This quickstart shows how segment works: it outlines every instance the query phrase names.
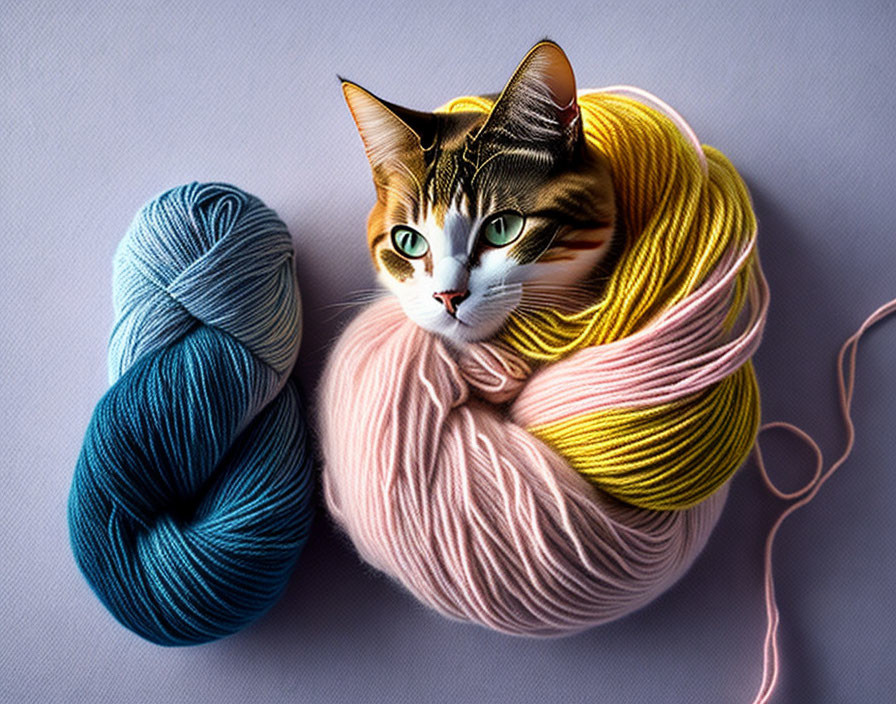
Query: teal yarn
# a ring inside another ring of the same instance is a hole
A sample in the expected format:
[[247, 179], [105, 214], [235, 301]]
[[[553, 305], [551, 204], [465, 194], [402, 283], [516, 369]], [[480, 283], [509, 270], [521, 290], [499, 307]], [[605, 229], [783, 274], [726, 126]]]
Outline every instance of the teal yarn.
[[89, 423], [69, 494], [68, 514], [71, 544], [78, 566], [101, 601], [121, 623], [148, 640], [163, 645], [194, 645], [233, 633], [266, 611], [280, 596], [306, 540], [313, 513], [312, 458], [301, 399], [290, 377], [301, 336], [300, 300], [293, 267], [294, 251], [286, 225], [257, 198], [227, 184], [194, 182], [163, 193], [140, 209], [115, 254], [113, 283], [115, 318], [108, 358], [111, 387], [100, 400]]

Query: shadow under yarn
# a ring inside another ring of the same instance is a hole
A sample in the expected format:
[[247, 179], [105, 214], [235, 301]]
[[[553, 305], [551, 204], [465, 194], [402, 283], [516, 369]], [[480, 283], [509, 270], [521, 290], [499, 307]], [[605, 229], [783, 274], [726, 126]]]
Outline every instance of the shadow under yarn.
[[94, 592], [121, 623], [148, 640], [165, 646], [206, 642], [234, 632], [267, 610], [280, 597], [306, 539], [313, 514], [312, 457], [300, 394], [290, 378], [301, 336], [300, 300], [294, 272], [292, 240], [284, 223], [258, 199], [230, 185], [192, 183], [165, 192], [141, 208], [115, 255], [113, 288], [116, 318], [109, 349], [110, 388], [97, 405], [87, 430], [69, 496], [69, 526], [74, 557]]

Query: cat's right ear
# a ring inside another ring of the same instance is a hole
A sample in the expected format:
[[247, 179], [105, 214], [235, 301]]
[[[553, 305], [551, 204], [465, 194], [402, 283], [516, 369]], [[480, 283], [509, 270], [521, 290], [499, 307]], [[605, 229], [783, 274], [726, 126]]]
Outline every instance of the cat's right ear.
[[345, 98], [361, 137], [376, 181], [383, 179], [388, 173], [399, 169], [399, 164], [404, 168], [410, 167], [415, 173], [423, 173], [425, 148], [431, 146], [435, 128], [435, 118], [432, 114], [413, 111], [384, 101], [352, 82], [340, 78]]

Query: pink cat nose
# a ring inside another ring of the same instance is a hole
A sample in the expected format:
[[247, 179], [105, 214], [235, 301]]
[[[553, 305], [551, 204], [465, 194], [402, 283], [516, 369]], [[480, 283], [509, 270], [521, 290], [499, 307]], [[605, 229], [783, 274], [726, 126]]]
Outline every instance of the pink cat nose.
[[433, 298], [442, 302], [449, 314], [455, 315], [459, 304], [469, 296], [469, 290], [450, 290], [436, 293], [433, 293]]

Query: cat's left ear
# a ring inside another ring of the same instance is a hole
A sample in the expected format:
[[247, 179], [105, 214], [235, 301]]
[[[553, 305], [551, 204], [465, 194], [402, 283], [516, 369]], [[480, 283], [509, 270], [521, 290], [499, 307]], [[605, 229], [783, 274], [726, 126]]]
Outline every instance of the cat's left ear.
[[475, 138], [475, 142], [491, 141], [534, 144], [554, 151], [568, 150], [576, 145], [582, 133], [580, 112], [576, 97], [576, 85], [572, 66], [562, 49], [552, 41], [546, 40], [535, 45], [522, 60], [494, 104], [487, 120]]

